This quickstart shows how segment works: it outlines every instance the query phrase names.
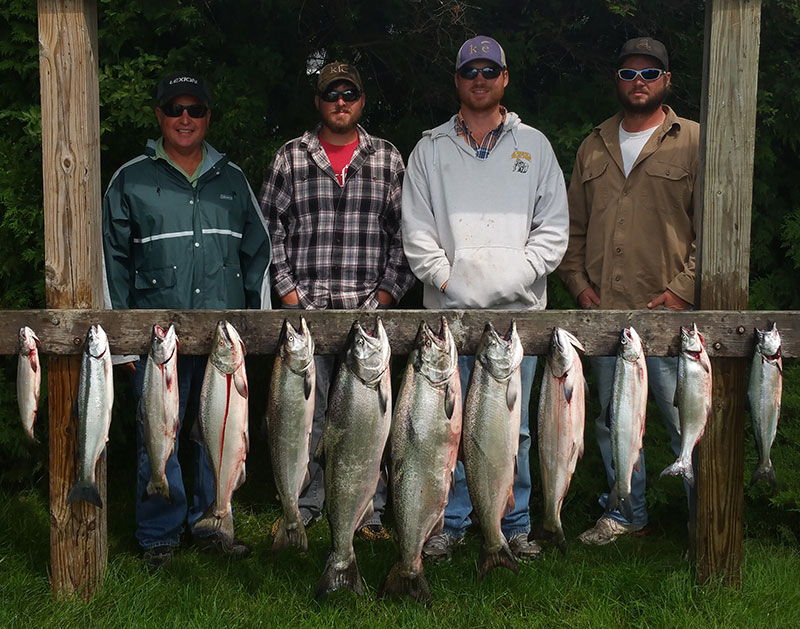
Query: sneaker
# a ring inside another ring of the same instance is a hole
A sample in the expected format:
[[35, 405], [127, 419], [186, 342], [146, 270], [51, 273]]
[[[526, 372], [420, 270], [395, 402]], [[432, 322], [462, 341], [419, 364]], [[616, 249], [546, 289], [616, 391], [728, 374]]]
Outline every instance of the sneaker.
[[[302, 521], [305, 528], [307, 529], [322, 518], [321, 514], [313, 515], [310, 514], [306, 516], [302, 516]], [[270, 534], [273, 538], [276, 537], [280, 523], [283, 518], [282, 514], [276, 519], [271, 528]]]
[[428, 559], [433, 562], [444, 562], [449, 561], [452, 557], [453, 552], [456, 547], [464, 543], [463, 537], [456, 537], [443, 532], [433, 536], [428, 539], [423, 546], [422, 551], [423, 558]]
[[167, 565], [172, 561], [174, 553], [174, 547], [166, 545], [163, 545], [143, 550], [142, 560], [149, 570], [156, 570]]
[[248, 544], [235, 537], [230, 541], [218, 534], [214, 534], [209, 536], [195, 538], [194, 543], [200, 552], [224, 556], [232, 560], [239, 560], [250, 556], [252, 551]]
[[382, 524], [371, 524], [361, 527], [356, 533], [358, 537], [366, 541], [384, 541], [392, 539], [389, 533]]
[[579, 535], [578, 539], [585, 544], [592, 545], [605, 545], [614, 541], [624, 535], [634, 533], [643, 529], [645, 525], [624, 524], [608, 516], [602, 516], [593, 527], [585, 531]]
[[541, 547], [534, 541], [528, 539], [528, 533], [520, 533], [511, 537], [508, 541], [509, 547], [514, 556], [519, 560], [531, 560], [539, 558], [542, 553]]

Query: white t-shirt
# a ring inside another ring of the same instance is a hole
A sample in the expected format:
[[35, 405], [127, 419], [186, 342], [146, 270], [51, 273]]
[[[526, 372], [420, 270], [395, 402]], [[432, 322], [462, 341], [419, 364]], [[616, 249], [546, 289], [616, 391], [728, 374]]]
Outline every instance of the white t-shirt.
[[659, 125], [637, 132], [628, 132], [623, 129], [622, 123], [619, 124], [619, 140], [623, 161], [624, 173], [627, 178], [632, 168], [642, 149], [649, 139], [652, 134]]

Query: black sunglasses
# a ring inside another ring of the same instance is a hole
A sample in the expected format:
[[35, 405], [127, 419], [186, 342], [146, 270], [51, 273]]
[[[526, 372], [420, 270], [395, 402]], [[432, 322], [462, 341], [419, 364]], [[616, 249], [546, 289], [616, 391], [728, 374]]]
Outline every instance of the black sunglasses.
[[350, 89], [342, 91], [330, 90], [322, 92], [319, 95], [322, 100], [329, 103], [335, 103], [341, 98], [346, 102], [353, 102], [359, 99], [361, 95], [360, 91], [355, 89]]
[[208, 107], [203, 104], [184, 105], [175, 103], [168, 103], [160, 107], [163, 113], [168, 117], [174, 118], [181, 117], [184, 110], [186, 111], [191, 118], [202, 118], [208, 113]]
[[486, 80], [491, 80], [495, 79], [502, 73], [503, 68], [495, 65], [493, 66], [488, 66], [480, 69], [473, 67], [462, 67], [458, 72], [459, 76], [468, 80], [474, 80], [480, 72]]
[[616, 71], [619, 78], [625, 81], [633, 81], [638, 75], [645, 81], [653, 81], [659, 78], [666, 73], [665, 71], [657, 68], [649, 68], [641, 70], [637, 70], [629, 68], [623, 68]]

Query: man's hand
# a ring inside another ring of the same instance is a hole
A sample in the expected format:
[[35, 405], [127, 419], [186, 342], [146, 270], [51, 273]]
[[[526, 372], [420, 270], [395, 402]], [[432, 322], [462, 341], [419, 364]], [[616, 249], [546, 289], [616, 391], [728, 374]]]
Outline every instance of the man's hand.
[[600, 305], [600, 301], [599, 297], [591, 287], [588, 287], [581, 292], [577, 297], [578, 304], [584, 309], [589, 309]]
[[292, 290], [290, 293], [281, 298], [282, 303], [289, 306], [298, 305], [299, 303], [299, 298], [298, 294], [296, 290]]
[[386, 291], [379, 289], [377, 294], [379, 302], [381, 306], [391, 306], [393, 299], [390, 293]]
[[660, 307], [666, 308], [672, 310], [688, 310], [692, 305], [691, 303], [684, 300], [669, 290], [667, 289], [659, 296], [647, 304], [647, 309], [654, 309]]

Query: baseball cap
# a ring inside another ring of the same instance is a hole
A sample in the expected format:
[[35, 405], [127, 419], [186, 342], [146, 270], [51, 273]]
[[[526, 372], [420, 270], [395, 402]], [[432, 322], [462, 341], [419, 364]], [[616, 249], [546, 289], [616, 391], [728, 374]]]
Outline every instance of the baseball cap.
[[335, 61], [324, 66], [320, 72], [317, 84], [317, 90], [322, 93], [332, 84], [338, 81], [348, 81], [354, 85], [359, 91], [363, 92], [361, 78], [355, 66], [343, 62]]
[[486, 60], [491, 61], [503, 68], [506, 68], [506, 59], [504, 50], [497, 41], [492, 38], [487, 36], [479, 35], [464, 42], [457, 53], [455, 68], [457, 71], [466, 64], [474, 60]]
[[662, 42], [648, 37], [640, 37], [628, 40], [623, 46], [618, 57], [620, 62], [626, 57], [634, 55], [644, 55], [652, 57], [660, 62], [663, 70], [668, 71], [669, 67], [668, 62], [668, 56], [666, 48]]
[[187, 72], [175, 72], [165, 77], [159, 82], [156, 93], [156, 102], [159, 107], [169, 102], [177, 96], [185, 94], [194, 96], [207, 105], [210, 105], [210, 98], [205, 81], [201, 76]]

